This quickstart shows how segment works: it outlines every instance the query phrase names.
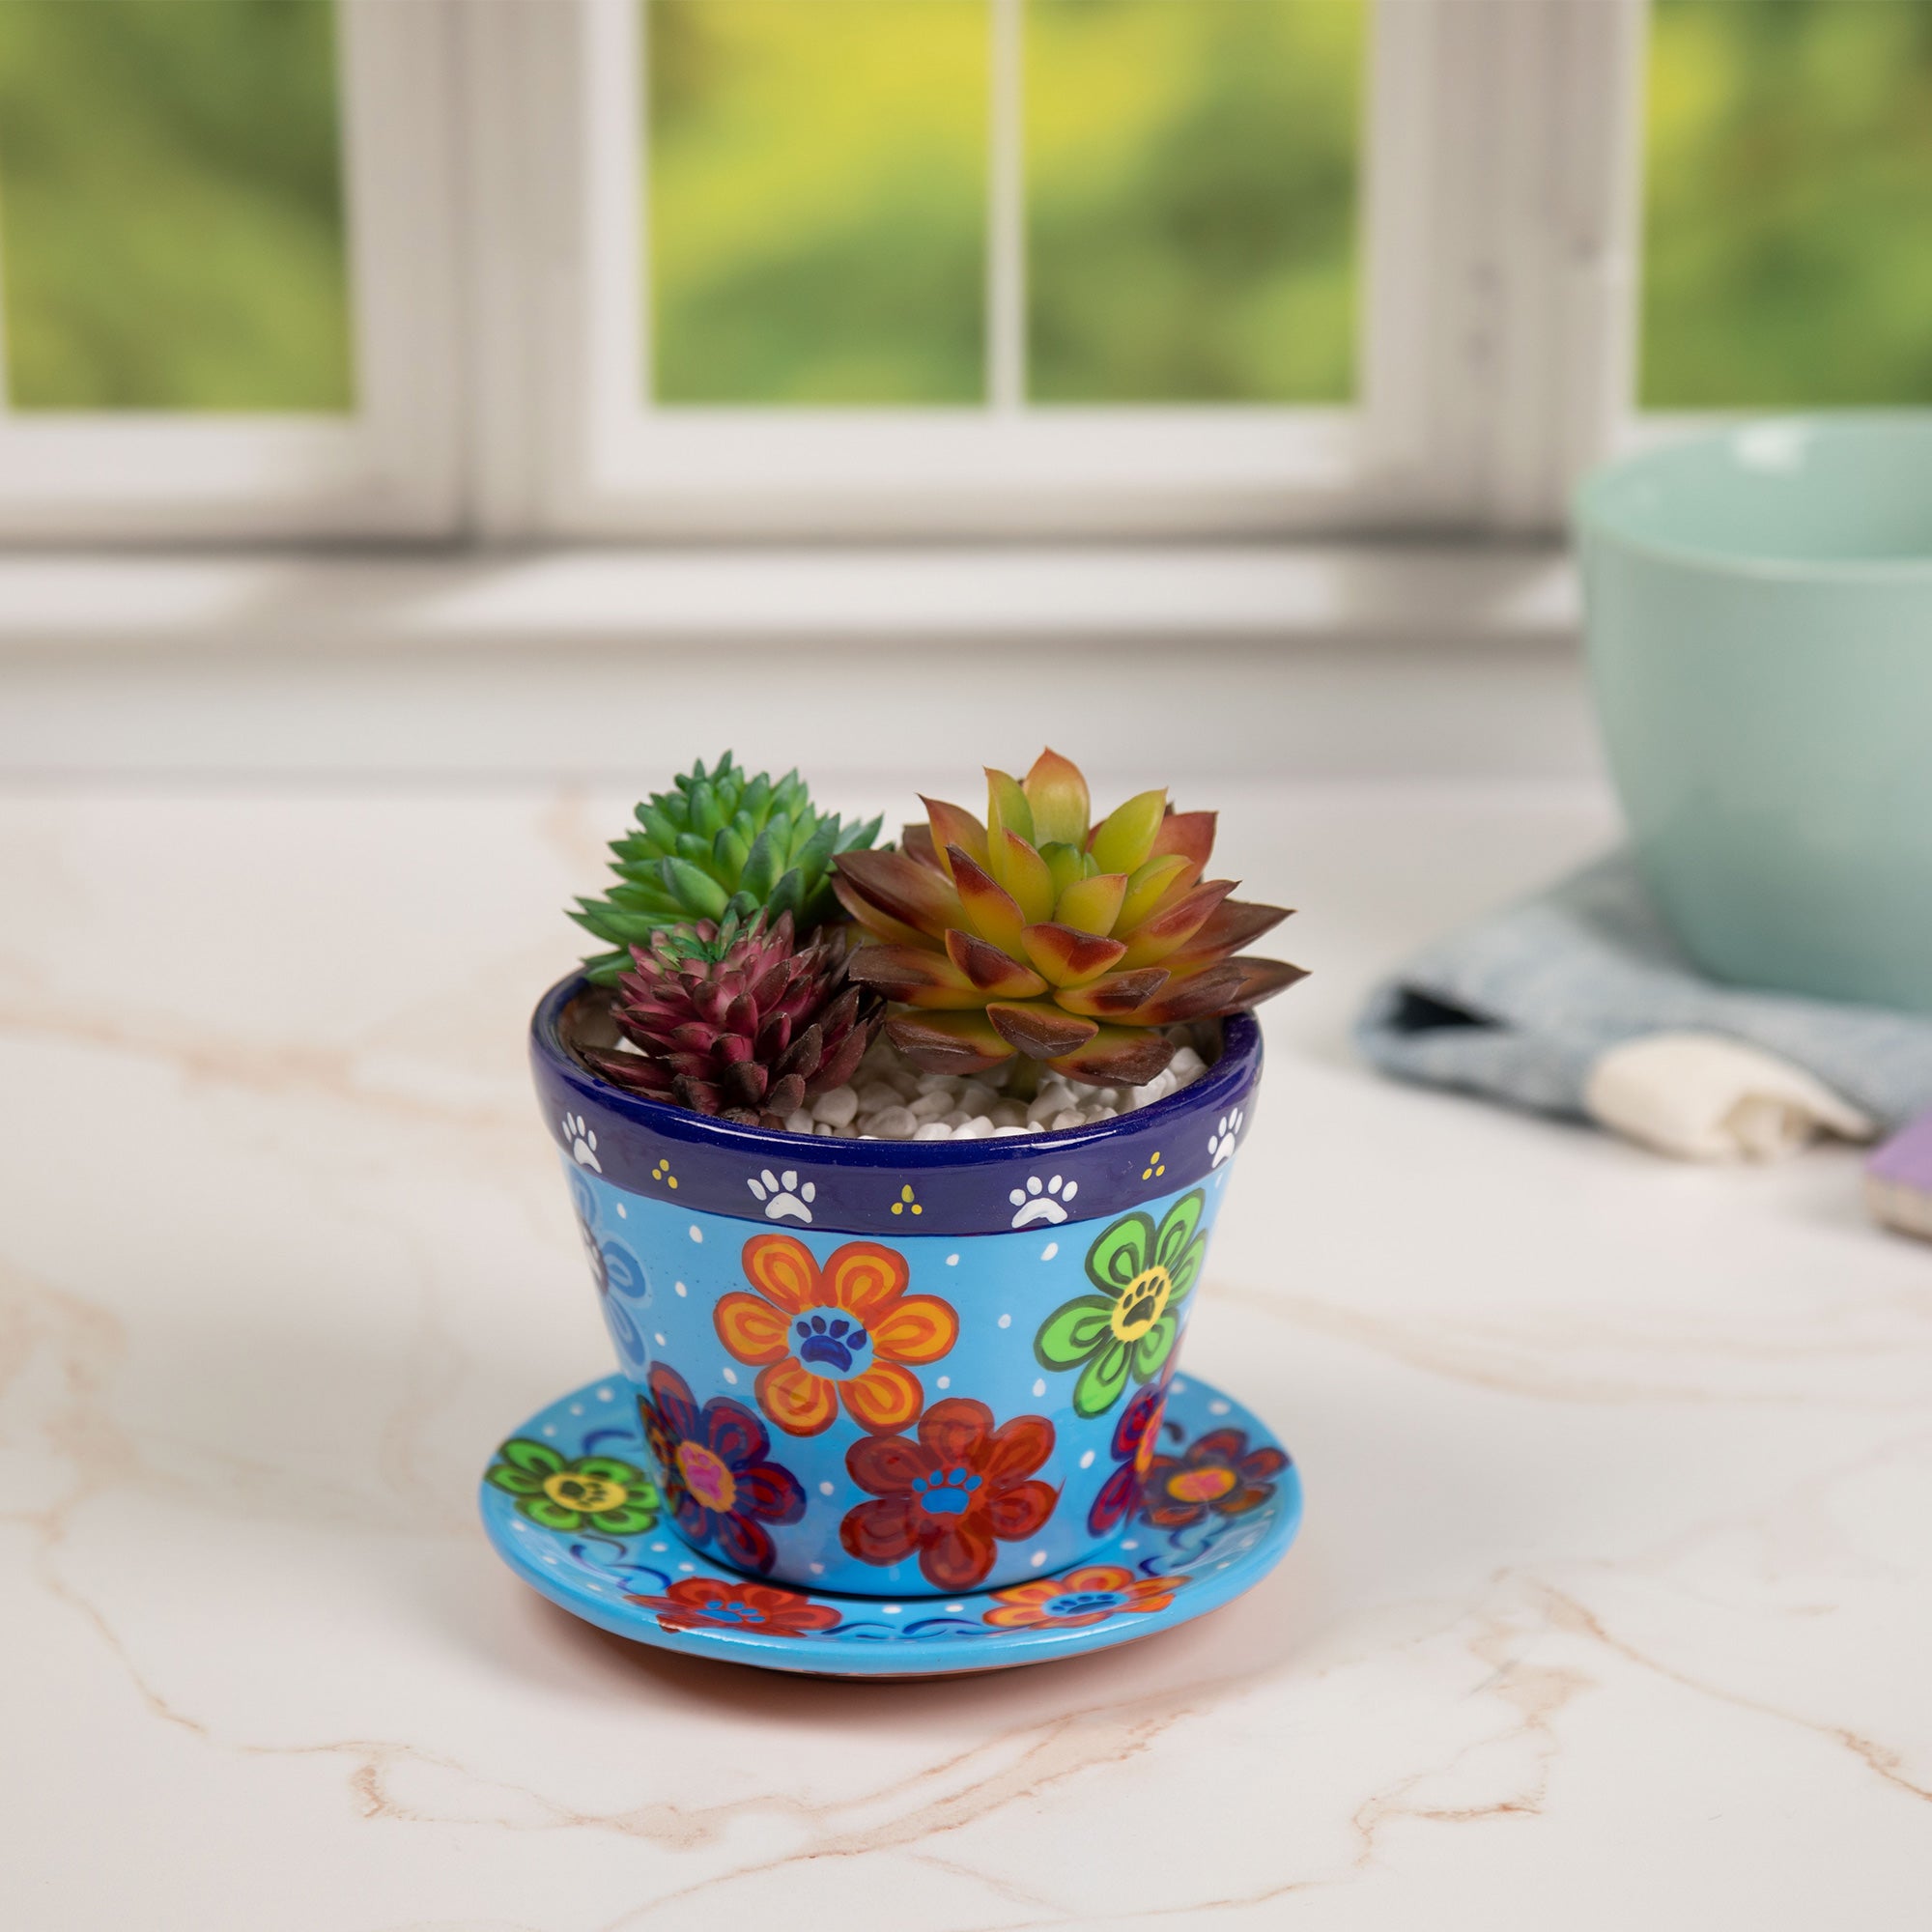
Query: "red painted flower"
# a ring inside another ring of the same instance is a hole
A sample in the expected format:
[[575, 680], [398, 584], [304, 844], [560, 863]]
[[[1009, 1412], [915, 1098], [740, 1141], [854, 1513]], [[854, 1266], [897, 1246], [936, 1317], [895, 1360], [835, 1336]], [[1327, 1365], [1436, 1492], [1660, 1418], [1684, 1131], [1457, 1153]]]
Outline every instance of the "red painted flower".
[[1109, 1451], [1117, 1463], [1091, 1508], [1088, 1521], [1091, 1534], [1105, 1535], [1132, 1512], [1142, 1493], [1142, 1483], [1152, 1458], [1167, 1389], [1165, 1381], [1144, 1386], [1127, 1405], [1117, 1423]]
[[1228, 1518], [1249, 1513], [1274, 1495], [1272, 1479], [1288, 1467], [1289, 1458], [1279, 1449], [1268, 1445], [1250, 1451], [1245, 1432], [1226, 1427], [1198, 1437], [1179, 1458], [1156, 1455], [1150, 1462], [1141, 1489], [1146, 1519], [1155, 1526], [1171, 1530], [1199, 1523], [1211, 1512]]
[[950, 1398], [930, 1406], [920, 1419], [915, 1438], [895, 1435], [862, 1438], [847, 1451], [846, 1465], [853, 1482], [875, 1498], [849, 1511], [840, 1527], [841, 1546], [856, 1559], [884, 1568], [918, 1552], [921, 1573], [937, 1591], [973, 1589], [993, 1567], [996, 1541], [1021, 1541], [1043, 1527], [1058, 1501], [1058, 1491], [1032, 1477], [1054, 1449], [1055, 1429], [1043, 1416], [1017, 1416], [996, 1430], [991, 1409], [976, 1400]]
[[1094, 1564], [1052, 1577], [1029, 1580], [992, 1593], [1000, 1606], [982, 1614], [984, 1624], [1003, 1628], [1052, 1627], [1072, 1628], [1101, 1623], [1118, 1614], [1156, 1612], [1169, 1606], [1175, 1592], [1190, 1580], [1186, 1576], [1140, 1577], [1122, 1567]]
[[694, 1577], [672, 1581], [664, 1596], [629, 1595], [626, 1601], [658, 1612], [659, 1627], [670, 1633], [699, 1629], [732, 1629], [784, 1636], [809, 1636], [838, 1626], [841, 1615], [836, 1608], [776, 1586], [752, 1582], [734, 1583], [716, 1578]]
[[761, 1410], [781, 1430], [796, 1436], [819, 1434], [833, 1423], [841, 1402], [854, 1422], [871, 1434], [904, 1429], [918, 1417], [925, 1396], [921, 1382], [903, 1364], [925, 1365], [949, 1352], [959, 1326], [953, 1307], [936, 1296], [906, 1294], [910, 1268], [901, 1254], [876, 1243], [855, 1240], [830, 1254], [822, 1269], [803, 1243], [790, 1236], [764, 1233], [746, 1242], [741, 1264], [755, 1293], [740, 1291], [723, 1296], [713, 1317], [723, 1346], [740, 1362], [760, 1367], [754, 1390]]
[[771, 1439], [754, 1413], [727, 1398], [714, 1398], [699, 1410], [684, 1378], [665, 1363], [653, 1364], [648, 1375], [649, 1397], [639, 1397], [639, 1409], [664, 1492], [682, 1534], [695, 1544], [715, 1543], [730, 1562], [750, 1571], [767, 1572], [776, 1555], [765, 1522], [787, 1524], [801, 1520], [807, 1504], [803, 1490], [793, 1473], [767, 1460]]

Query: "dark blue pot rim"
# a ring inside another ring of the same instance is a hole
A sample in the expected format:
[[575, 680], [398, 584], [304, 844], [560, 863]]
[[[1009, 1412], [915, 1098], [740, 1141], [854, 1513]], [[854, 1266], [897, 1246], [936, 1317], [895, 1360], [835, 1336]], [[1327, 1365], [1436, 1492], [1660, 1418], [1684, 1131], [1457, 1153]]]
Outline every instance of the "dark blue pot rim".
[[[863, 1140], [802, 1134], [732, 1123], [629, 1093], [582, 1066], [564, 1044], [561, 1020], [572, 1002], [592, 989], [581, 973], [558, 981], [539, 1001], [531, 1020], [531, 1063], [553, 1138], [569, 1154], [576, 1138], [562, 1126], [564, 1113], [576, 1113], [599, 1133], [598, 1172], [637, 1193], [663, 1193], [646, 1181], [659, 1155], [680, 1160], [678, 1205], [742, 1219], [759, 1219], [759, 1208], [745, 1190], [746, 1176], [787, 1169], [845, 1179], [810, 1224], [851, 1231], [910, 1232], [905, 1222], [888, 1219], [889, 1196], [880, 1183], [910, 1179], [928, 1206], [922, 1233], [1002, 1232], [1009, 1226], [959, 1189], [983, 1195], [994, 1169], [1006, 1176], [1032, 1166], [1079, 1179], [1078, 1220], [1113, 1213], [1202, 1177], [1219, 1163], [1209, 1151], [1208, 1130], [1239, 1107], [1249, 1112], [1262, 1063], [1261, 1031], [1251, 1011], [1222, 1020], [1222, 1052], [1204, 1075], [1174, 1095], [1109, 1121], [1065, 1130], [966, 1141]], [[1163, 1151], [1165, 1174], [1152, 1185], [1140, 1171], [1155, 1149]]]

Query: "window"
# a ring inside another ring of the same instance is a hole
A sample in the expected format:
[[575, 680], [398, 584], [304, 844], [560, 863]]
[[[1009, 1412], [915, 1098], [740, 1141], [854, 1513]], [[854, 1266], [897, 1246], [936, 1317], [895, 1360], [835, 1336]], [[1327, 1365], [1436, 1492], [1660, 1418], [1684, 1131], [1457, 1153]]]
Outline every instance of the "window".
[[1367, 7], [1345, 0], [1205, 0], [1181, 8], [1157, 0], [1032, 0], [1022, 40], [1027, 399], [1035, 404], [1350, 404], [1356, 399], [1357, 241]]
[[14, 411], [349, 411], [354, 390], [333, 8], [315, 0], [266, 7], [215, 0], [171, 9], [97, 0], [92, 7], [14, 5], [0, 10], [0, 179], [5, 190], [5, 225], [0, 227], [0, 285], [6, 289], [6, 393]]
[[[539, 330], [540, 513], [555, 529], [652, 533], [1034, 535], [1260, 529], [1374, 518], [1400, 507], [1401, 390], [1363, 351], [1365, 156], [1374, 106], [1365, 0], [587, 0], [538, 54], [579, 127], [547, 194], [578, 223], [563, 250], [575, 283]], [[1377, 298], [1402, 313], [1406, 269], [1383, 263]], [[1400, 40], [1426, 9], [1392, 0], [1381, 38]]]
[[943, 406], [980, 404], [986, 396], [989, 41], [985, 0], [950, 0], [910, 8], [894, 0], [845, 0], [802, 8], [787, 0], [645, 0], [641, 134], [645, 193], [640, 299], [645, 318], [643, 393], [661, 405]]
[[1646, 410], [1690, 411], [1932, 402], [1932, 5], [1916, 0], [1846, 5], [1839, 0], [1657, 0], [1649, 69], [1640, 400]]
[[67, 539], [487, 535], [639, 540], [1165, 538], [1553, 530], [1577, 472], [1627, 435], [1678, 434], [1689, 412], [1925, 400], [1932, 391], [1932, 291], [1918, 241], [1932, 170], [1932, 0], [5, 0], [0, 28], [0, 536]]
[[450, 225], [440, 141], [446, 74], [445, 21], [436, 10], [348, 0], [8, 0], [0, 13], [0, 531], [49, 536], [416, 533], [450, 528], [456, 504], [444, 269]]
[[1352, 0], [1036, 0], [1016, 11], [989, 0], [643, 0], [646, 393], [660, 405], [1346, 404], [1353, 399], [1356, 199], [1364, 8]]

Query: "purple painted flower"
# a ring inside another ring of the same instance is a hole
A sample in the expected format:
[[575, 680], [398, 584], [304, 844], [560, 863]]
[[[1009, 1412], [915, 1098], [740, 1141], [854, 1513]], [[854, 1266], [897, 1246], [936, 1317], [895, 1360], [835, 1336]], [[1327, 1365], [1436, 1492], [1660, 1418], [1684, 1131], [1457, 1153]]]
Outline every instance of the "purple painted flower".
[[727, 1561], [762, 1575], [771, 1569], [776, 1552], [765, 1523], [790, 1524], [802, 1520], [807, 1503], [803, 1488], [791, 1472], [767, 1459], [771, 1441], [758, 1416], [739, 1403], [719, 1396], [698, 1408], [685, 1379], [665, 1363], [651, 1367], [647, 1379], [650, 1395], [638, 1397], [639, 1413], [667, 1500], [682, 1534], [695, 1544], [715, 1543]]
[[1107, 1534], [1133, 1512], [1140, 1499], [1142, 1481], [1151, 1463], [1156, 1444], [1159, 1421], [1168, 1390], [1166, 1380], [1143, 1387], [1127, 1405], [1117, 1423], [1109, 1450], [1116, 1463], [1091, 1508], [1088, 1520], [1089, 1532], [1096, 1536]]

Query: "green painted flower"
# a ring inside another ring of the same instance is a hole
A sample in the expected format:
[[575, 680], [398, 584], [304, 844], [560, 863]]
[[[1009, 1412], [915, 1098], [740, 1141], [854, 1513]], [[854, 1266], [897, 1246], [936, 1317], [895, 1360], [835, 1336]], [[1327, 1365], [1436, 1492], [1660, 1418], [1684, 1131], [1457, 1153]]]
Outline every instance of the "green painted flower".
[[1206, 1236], [1198, 1232], [1206, 1198], [1197, 1188], [1174, 1203], [1157, 1227], [1147, 1213], [1136, 1211], [1111, 1224], [1093, 1244], [1086, 1259], [1086, 1271], [1100, 1293], [1082, 1295], [1062, 1306], [1043, 1323], [1035, 1340], [1036, 1358], [1046, 1368], [1063, 1371], [1085, 1365], [1072, 1398], [1076, 1414], [1091, 1418], [1112, 1408], [1131, 1380], [1145, 1384], [1158, 1375], [1169, 1359], [1179, 1332], [1179, 1309], [1197, 1284], [1205, 1256]]
[[501, 1445], [498, 1461], [488, 1469], [486, 1481], [515, 1497], [519, 1511], [543, 1527], [563, 1532], [588, 1528], [617, 1537], [646, 1532], [657, 1523], [661, 1498], [651, 1476], [627, 1462], [602, 1455], [567, 1460], [553, 1447], [530, 1438], [512, 1438]]

